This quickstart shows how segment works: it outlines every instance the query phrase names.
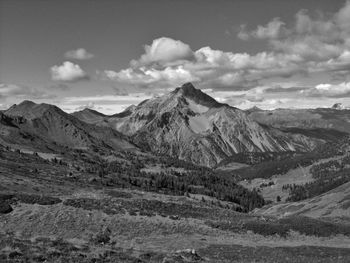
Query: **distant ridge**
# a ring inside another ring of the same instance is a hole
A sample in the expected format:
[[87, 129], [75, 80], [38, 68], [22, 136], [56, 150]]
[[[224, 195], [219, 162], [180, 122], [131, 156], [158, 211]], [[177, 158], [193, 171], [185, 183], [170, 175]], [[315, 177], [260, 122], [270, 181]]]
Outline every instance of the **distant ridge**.
[[[39, 104], [29, 101], [24, 101], [20, 104], [11, 106], [8, 110], [4, 111], [2, 118], [3, 122], [1, 128], [4, 132], [3, 140], [12, 143], [16, 143], [16, 139], [21, 144], [25, 145], [30, 148], [44, 148], [48, 146], [52, 149], [63, 147], [74, 148], [108, 149], [121, 150], [127, 148], [137, 148], [131, 144], [126, 136], [108, 127], [105, 128], [87, 123], [70, 114], [64, 112], [56, 106], [44, 103]], [[82, 112], [90, 114], [96, 114], [101, 117], [103, 117], [100, 113], [88, 110]]]

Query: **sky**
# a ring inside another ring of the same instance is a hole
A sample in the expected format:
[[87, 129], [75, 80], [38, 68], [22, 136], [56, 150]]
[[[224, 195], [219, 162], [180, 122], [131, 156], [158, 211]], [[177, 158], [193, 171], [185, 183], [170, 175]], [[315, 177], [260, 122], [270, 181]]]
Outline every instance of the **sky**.
[[337, 0], [138, 0], [0, 0], [0, 110], [25, 100], [54, 104], [70, 113], [88, 107], [107, 114], [118, 113], [130, 105], [168, 92], [189, 81], [219, 101], [244, 109], [256, 106], [264, 109], [329, 107], [338, 102], [350, 108], [350, 2]]

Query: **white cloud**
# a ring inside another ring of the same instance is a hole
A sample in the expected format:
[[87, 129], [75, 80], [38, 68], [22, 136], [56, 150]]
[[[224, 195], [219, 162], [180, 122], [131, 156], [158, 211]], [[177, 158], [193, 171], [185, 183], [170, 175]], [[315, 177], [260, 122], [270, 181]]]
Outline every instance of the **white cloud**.
[[[278, 18], [273, 18], [265, 25], [257, 25], [254, 30], [249, 30], [246, 25], [241, 25], [238, 37], [243, 40], [253, 40], [257, 39], [267, 41], [267, 50], [252, 54], [221, 51], [207, 46], [194, 50], [187, 44], [180, 41], [162, 37], [154, 40], [150, 45], [146, 45], [144, 53], [139, 59], [130, 61], [130, 66], [120, 71], [108, 70], [104, 71], [104, 77], [117, 82], [125, 87], [135, 86], [148, 88], [149, 90], [174, 88], [189, 80], [202, 89], [211, 89], [215, 92], [222, 91], [243, 91], [247, 94], [235, 95], [230, 99], [237, 101], [247, 101], [251, 103], [263, 103], [279, 105], [289, 97], [288, 104], [301, 99], [306, 107], [308, 99], [312, 105], [318, 104], [313, 100], [318, 96], [325, 96], [336, 99], [341, 96], [347, 96], [347, 91], [343, 91], [345, 84], [330, 84], [335, 80], [346, 83], [346, 77], [350, 72], [350, 25], [350, 0], [337, 12], [333, 14], [314, 14], [305, 10], [301, 10], [295, 14], [295, 19], [290, 25]], [[271, 82], [295, 81], [297, 76], [300, 80], [308, 78], [307, 84], [302, 84], [280, 88], [273, 85], [260, 90], [259, 95], [256, 88]], [[323, 81], [332, 85], [329, 91], [319, 90], [317, 81]], [[228, 97], [219, 97], [220, 101], [225, 101]]]
[[54, 95], [50, 95], [38, 89], [26, 86], [19, 85], [9, 84], [0, 83], [0, 98], [9, 98], [13, 97], [27, 99], [41, 99], [50, 98]]
[[323, 83], [315, 86], [315, 87], [310, 89], [301, 91], [300, 93], [313, 97], [350, 97], [350, 82], [341, 82], [343, 83], [335, 84]]
[[57, 96], [50, 94], [42, 90], [36, 88], [20, 85], [0, 83], [0, 106], [3, 110], [4, 109], [8, 108], [8, 106], [13, 104], [22, 102], [24, 100], [32, 100], [39, 101], [53, 99]]
[[275, 17], [277, 18], [273, 18], [270, 22], [268, 22], [266, 26], [258, 25], [256, 29], [250, 32], [247, 31], [246, 25], [241, 25], [240, 30], [238, 33], [238, 38], [242, 39], [243, 40], [248, 40], [252, 37], [260, 39], [276, 39], [288, 33], [285, 27], [284, 28], [285, 24], [284, 22], [279, 19], [281, 18]]
[[[209, 47], [204, 47], [193, 52], [191, 60], [177, 60], [176, 64], [169, 65], [170, 60], [166, 63], [163, 61], [157, 65], [151, 64], [146, 65], [134, 62], [131, 67], [122, 70], [118, 72], [111, 70], [104, 71], [106, 78], [122, 83], [144, 87], [174, 87], [189, 81], [199, 83], [204, 86], [216, 86], [216, 88], [223, 88], [234, 87], [244, 89], [254, 86], [263, 78], [269, 78], [277, 76], [286, 77], [302, 72], [304, 69], [298, 65], [300, 57], [293, 55], [278, 54], [271, 52], [261, 52], [254, 55], [243, 53], [224, 52], [220, 50], [215, 50]], [[158, 42], [157, 40], [152, 42]]]
[[321, 61], [331, 59], [341, 55], [342, 51], [350, 49], [350, 3], [349, 1], [336, 13], [332, 15], [320, 13], [316, 16], [311, 16], [307, 10], [301, 10], [296, 13], [294, 23], [288, 26], [278, 18], [274, 18], [265, 25], [258, 25], [256, 29], [249, 31], [245, 25], [241, 27], [237, 37], [243, 40], [258, 39], [267, 39], [275, 52], [283, 52], [289, 54], [295, 54], [300, 56], [306, 61]]
[[93, 58], [94, 56], [93, 54], [88, 52], [86, 49], [82, 48], [79, 48], [75, 50], [70, 50], [68, 51], [64, 54], [65, 58], [70, 59], [83, 60], [87, 60]]
[[176, 63], [183, 60], [190, 60], [193, 56], [193, 52], [190, 47], [190, 46], [186, 44], [181, 41], [165, 37], [163, 37], [153, 40], [152, 45], [145, 45], [144, 50], [145, 48], [145, 53], [139, 58], [141, 59], [131, 61], [131, 65], [135, 67], [145, 66], [154, 63], [158, 63], [162, 65], [167, 65]]
[[52, 80], [56, 81], [71, 82], [77, 81], [85, 79], [88, 79], [88, 75], [82, 70], [78, 64], [73, 64], [72, 62], [66, 61], [61, 65], [59, 66], [54, 66], [50, 69]]

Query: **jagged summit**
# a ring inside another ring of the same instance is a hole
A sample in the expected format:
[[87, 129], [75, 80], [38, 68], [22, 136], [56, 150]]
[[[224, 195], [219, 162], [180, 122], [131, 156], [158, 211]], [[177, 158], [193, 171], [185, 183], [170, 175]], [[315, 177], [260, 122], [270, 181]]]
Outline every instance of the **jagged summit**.
[[215, 99], [203, 92], [199, 89], [195, 88], [193, 84], [189, 82], [184, 84], [180, 87], [176, 88], [174, 91], [175, 94], [180, 94], [185, 97], [194, 101], [195, 102], [204, 106], [217, 108], [218, 107], [224, 106], [225, 105], [220, 103], [215, 100]]
[[193, 84], [189, 82], [182, 85], [182, 86], [175, 89], [175, 92], [180, 92], [185, 96], [193, 96], [197, 94], [202, 93], [200, 89], [195, 88]]

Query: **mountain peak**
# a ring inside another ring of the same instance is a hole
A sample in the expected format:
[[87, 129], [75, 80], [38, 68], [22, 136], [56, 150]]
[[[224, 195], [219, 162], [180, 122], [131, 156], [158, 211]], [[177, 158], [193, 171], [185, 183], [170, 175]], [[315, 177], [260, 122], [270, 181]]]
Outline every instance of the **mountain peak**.
[[37, 104], [34, 102], [29, 100], [25, 100], [23, 101], [19, 104], [18, 105], [18, 106], [22, 105], [20, 106], [34, 106]]
[[179, 88], [184, 92], [187, 93], [192, 93], [197, 91], [200, 89], [196, 89], [192, 83], [190, 82], [188, 82], [184, 84]]
[[335, 103], [332, 107], [332, 109], [341, 110], [345, 108], [342, 104], [343, 103]]
[[254, 112], [258, 112], [265, 111], [260, 108], [256, 106], [254, 106], [246, 110], [245, 111], [249, 114]]
[[189, 82], [182, 85], [182, 86], [175, 89], [174, 93], [180, 93], [185, 97], [194, 101], [202, 105], [209, 107], [215, 107], [215, 108], [223, 106], [224, 105], [220, 103], [215, 100], [215, 99], [203, 92], [199, 89], [195, 88], [193, 84]]
[[7, 115], [14, 116], [19, 116], [28, 118], [33, 119], [31, 118], [39, 117], [43, 114], [48, 111], [55, 112], [61, 112], [63, 111], [56, 106], [49, 104], [44, 103], [38, 104], [28, 100], [24, 100], [24, 101], [18, 104], [19, 105], [15, 104], [5, 111], [6, 116]]

